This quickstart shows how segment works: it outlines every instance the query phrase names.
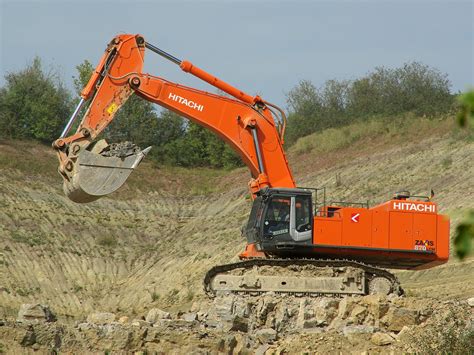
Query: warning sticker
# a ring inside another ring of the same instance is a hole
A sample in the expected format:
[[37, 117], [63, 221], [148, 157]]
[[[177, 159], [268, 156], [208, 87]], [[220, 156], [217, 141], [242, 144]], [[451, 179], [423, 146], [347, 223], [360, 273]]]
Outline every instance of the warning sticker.
[[118, 105], [114, 103], [113, 103], [107, 108], [106, 112], [110, 114], [108, 115], [111, 115], [117, 111], [118, 107]]

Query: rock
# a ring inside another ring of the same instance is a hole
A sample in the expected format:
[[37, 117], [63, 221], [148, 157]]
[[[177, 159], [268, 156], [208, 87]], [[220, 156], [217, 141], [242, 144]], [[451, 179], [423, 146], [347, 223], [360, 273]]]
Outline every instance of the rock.
[[56, 321], [56, 317], [47, 305], [42, 305], [38, 303], [36, 304], [22, 304], [18, 313], [17, 320], [21, 322], [28, 321], [33, 321], [52, 322]]
[[97, 313], [92, 313], [88, 315], [87, 320], [88, 323], [97, 324], [106, 324], [114, 322], [116, 317], [115, 314], [107, 312], [95, 312]]
[[171, 319], [171, 314], [160, 309], [156, 308], [152, 308], [148, 313], [145, 318], [146, 321], [152, 324], [156, 323], [158, 320], [163, 319]]
[[89, 329], [94, 326], [92, 324], [85, 322], [83, 322], [78, 324], [77, 323], [76, 328], [80, 331], [84, 331]]
[[246, 354], [250, 353], [249, 349], [250, 345], [247, 338], [244, 337], [240, 334], [230, 334], [226, 338], [219, 341], [217, 349], [219, 353], [234, 354]]
[[205, 322], [205, 327], [213, 328], [218, 329], [222, 329], [224, 325], [223, 324], [222, 322], [212, 319], [207, 319]]
[[132, 319], [131, 325], [137, 327], [143, 327], [150, 326], [150, 323], [141, 319], [134, 319], [133, 321]]
[[388, 317], [388, 329], [392, 331], [399, 332], [404, 326], [417, 325], [418, 321], [417, 311], [404, 308], [395, 308], [389, 312]]
[[202, 321], [206, 319], [208, 315], [207, 313], [199, 311], [199, 312], [196, 313], [197, 319], [198, 321]]
[[187, 321], [194, 321], [198, 319], [197, 313], [193, 312], [189, 312], [191, 313], [186, 313], [182, 315], [182, 318]]
[[410, 335], [411, 329], [410, 327], [406, 326], [405, 325], [397, 335], [396, 338], [397, 341], [403, 341], [408, 339]]
[[162, 327], [174, 329], [185, 328], [189, 329], [194, 327], [198, 325], [198, 321], [187, 321], [183, 319], [159, 319], [155, 324], [154, 322], [153, 327]]
[[29, 327], [27, 331], [25, 333], [20, 342], [20, 344], [24, 347], [32, 346], [32, 345], [36, 343], [36, 335], [34, 331], [33, 327]]
[[272, 311], [275, 307], [277, 303], [274, 298], [274, 297], [266, 295], [263, 299], [263, 302], [262, 307], [260, 311], [260, 313], [267, 314]]
[[255, 335], [259, 341], [263, 344], [270, 343], [276, 340], [277, 336], [277, 331], [271, 328], [263, 328], [265, 329], [260, 329], [255, 332]]
[[274, 318], [275, 322], [274, 326], [277, 331], [282, 331], [287, 328], [290, 316], [289, 309], [284, 304], [280, 304], [277, 308], [275, 312], [275, 316]]
[[373, 326], [363, 325], [353, 325], [351, 326], [346, 326], [342, 328], [342, 333], [346, 336], [350, 334], [369, 334], [374, 332], [374, 328]]
[[337, 317], [332, 320], [333, 321], [329, 324], [328, 329], [329, 330], [339, 330], [343, 328], [343, 327], [347, 325], [345, 320], [340, 319], [342, 318]]
[[123, 316], [119, 318], [118, 321], [120, 324], [124, 324], [128, 323], [129, 319], [129, 317], [127, 316]]
[[244, 332], [244, 333], [248, 332], [248, 319], [240, 316], [235, 316], [232, 321], [231, 321], [229, 330], [232, 331], [237, 331]]
[[318, 319], [312, 319], [310, 320], [304, 320], [300, 325], [302, 329], [309, 329], [314, 328], [320, 326], [322, 326], [324, 321], [322, 321]]
[[214, 306], [216, 314], [219, 319], [224, 320], [231, 321], [232, 319], [234, 301], [234, 297], [230, 296], [225, 296], [221, 297], [217, 297], [214, 301]]
[[266, 351], [270, 348], [270, 345], [266, 344], [262, 344], [264, 345], [260, 345], [255, 351], [255, 355], [265, 355]]
[[325, 332], [324, 328], [318, 327], [314, 327], [316, 328], [306, 328], [302, 330], [301, 329], [301, 333], [310, 334], [320, 334], [324, 332]]
[[371, 341], [372, 343], [378, 346], [383, 346], [391, 344], [394, 340], [393, 337], [388, 334], [379, 332], [372, 334]]
[[251, 304], [246, 300], [244, 299], [236, 299], [238, 300], [234, 300], [232, 311], [232, 315], [236, 315], [242, 317], [248, 317], [250, 313], [251, 308]]
[[328, 298], [322, 298], [319, 302], [317, 306], [322, 309], [326, 310], [330, 310], [332, 309], [336, 310], [338, 309], [339, 301], [338, 299]]
[[350, 314], [350, 317], [353, 322], [353, 323], [360, 324], [362, 323], [365, 318], [367, 314], [367, 308], [359, 305], [355, 305]]
[[470, 298], [467, 300], [467, 302], [470, 307], [474, 307], [474, 297]]
[[339, 304], [338, 311], [338, 317], [342, 319], [344, 319], [349, 316], [349, 315], [353, 309], [356, 305], [357, 304], [355, 299], [348, 297], [344, 297]]
[[316, 326], [324, 326], [329, 325], [338, 314], [338, 309], [339, 301], [334, 299], [326, 298], [322, 298], [316, 306], [314, 314], [315, 319], [316, 323], [315, 322]]
[[306, 299], [301, 299], [300, 302], [298, 314], [296, 322], [296, 327], [302, 329], [300, 328], [304, 328], [304, 324], [305, 320], [309, 319], [311, 317], [309, 317], [307, 305], [308, 305], [308, 300]]

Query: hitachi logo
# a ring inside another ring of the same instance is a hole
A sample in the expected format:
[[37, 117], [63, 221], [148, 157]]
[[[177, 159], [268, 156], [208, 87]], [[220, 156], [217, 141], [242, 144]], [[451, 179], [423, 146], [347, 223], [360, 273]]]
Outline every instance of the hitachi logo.
[[203, 111], [204, 107], [203, 105], [200, 105], [196, 103], [195, 102], [179, 96], [175, 94], [171, 93], [169, 93], [168, 99], [178, 102], [183, 105], [185, 105], [189, 107], [197, 110], [201, 112]]
[[396, 210], [412, 211], [423, 212], [428, 212], [435, 213], [436, 211], [436, 205], [416, 204], [417, 203], [403, 202], [394, 202], [393, 205], [393, 209]]

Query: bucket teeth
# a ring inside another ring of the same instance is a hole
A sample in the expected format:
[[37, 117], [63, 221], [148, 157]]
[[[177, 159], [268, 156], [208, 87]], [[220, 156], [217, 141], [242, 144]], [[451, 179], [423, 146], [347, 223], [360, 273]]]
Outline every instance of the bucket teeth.
[[127, 145], [121, 143], [117, 145], [110, 145], [101, 150], [100, 155], [94, 148], [92, 151], [86, 150], [82, 151], [77, 158], [72, 174], [72, 178], [68, 181], [64, 181], [63, 189], [67, 197], [73, 201], [79, 203], [85, 203], [94, 201], [117, 190], [122, 186], [133, 171], [139, 164], [149, 151], [151, 147], [142, 150], [125, 142]]

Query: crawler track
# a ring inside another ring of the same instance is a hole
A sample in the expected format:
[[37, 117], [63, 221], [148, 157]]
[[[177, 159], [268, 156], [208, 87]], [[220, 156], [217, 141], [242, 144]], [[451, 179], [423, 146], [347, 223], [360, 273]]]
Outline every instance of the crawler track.
[[[369, 285], [372, 280], [379, 280], [373, 284], [380, 284], [380, 278], [387, 284], [387, 293], [400, 294], [404, 293], [395, 275], [383, 269], [355, 261], [347, 260], [305, 259], [250, 259], [239, 262], [215, 266], [208, 271], [204, 279], [204, 288], [207, 295], [213, 297], [220, 293], [225, 293], [259, 295], [271, 292], [283, 294], [291, 294], [297, 296], [317, 296], [322, 295], [341, 296], [353, 294], [368, 294], [374, 289]], [[337, 281], [333, 281], [328, 275], [322, 278], [315, 274], [314, 279], [311, 275], [299, 276], [299, 272], [305, 270], [308, 266], [323, 270], [329, 268], [333, 270], [334, 274], [341, 273]], [[277, 276], [269, 276], [259, 273], [259, 268], [270, 267], [289, 269], [287, 274], [296, 274], [296, 277], [289, 276], [280, 271], [273, 273]], [[216, 277], [230, 280], [229, 284], [235, 284], [226, 289], [226, 281], [217, 286], [212, 284]], [[253, 274], [253, 280], [250, 286], [244, 282], [248, 274]], [[295, 281], [298, 289], [288, 287], [286, 280]], [[231, 275], [238, 270], [243, 275], [239, 278]], [[351, 276], [353, 283], [352, 288], [347, 281], [347, 275]], [[306, 284], [310, 285], [309, 289], [303, 289]], [[326, 286], [318, 290], [318, 285]], [[280, 284], [286, 287], [276, 287]], [[358, 283], [359, 287], [353, 287]], [[271, 284], [270, 288], [265, 286]], [[233, 283], [233, 279], [238, 280]], [[285, 280], [280, 282], [277, 280]]]

